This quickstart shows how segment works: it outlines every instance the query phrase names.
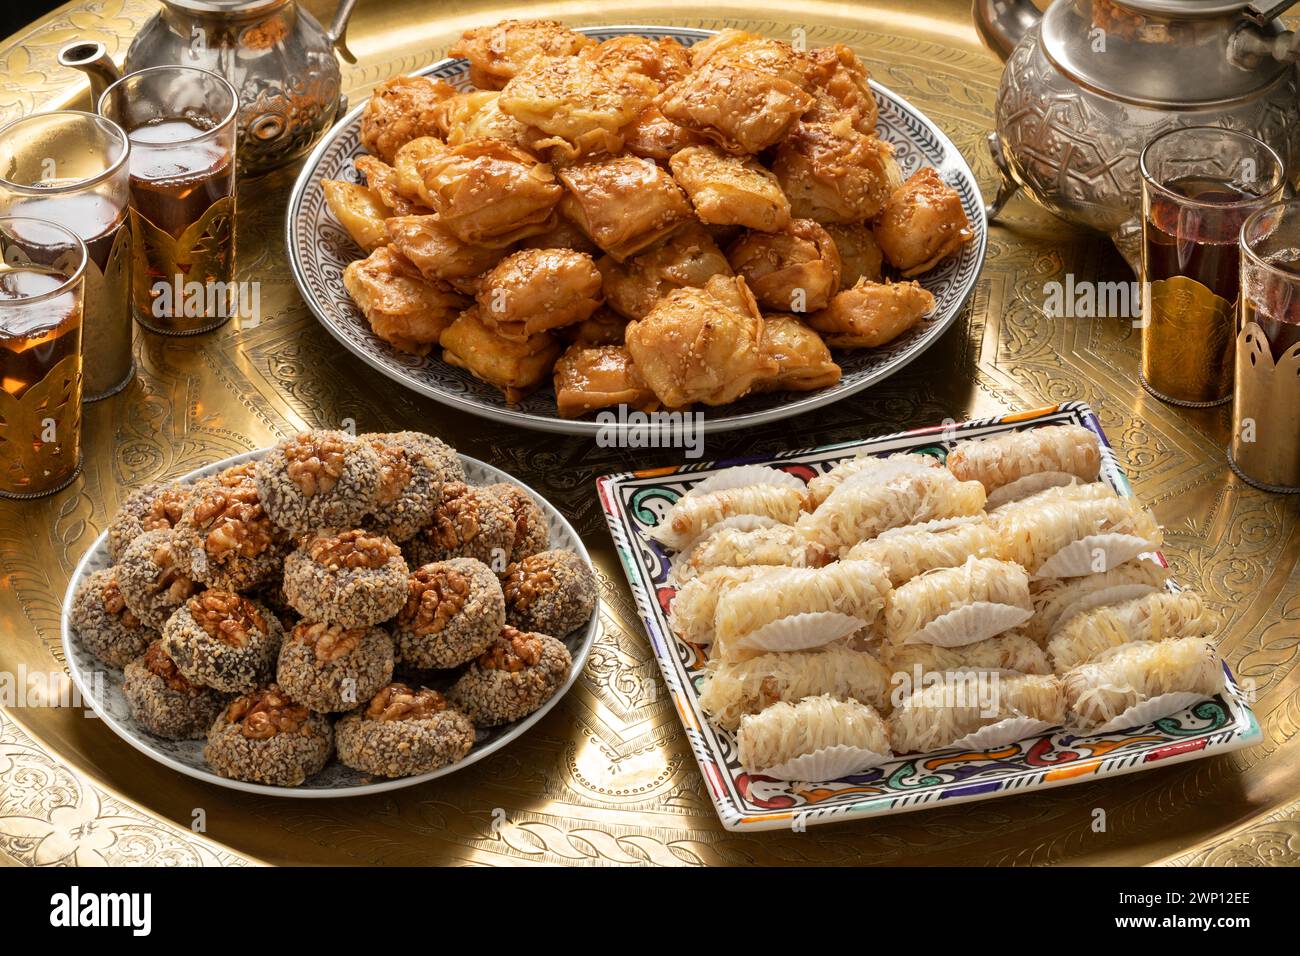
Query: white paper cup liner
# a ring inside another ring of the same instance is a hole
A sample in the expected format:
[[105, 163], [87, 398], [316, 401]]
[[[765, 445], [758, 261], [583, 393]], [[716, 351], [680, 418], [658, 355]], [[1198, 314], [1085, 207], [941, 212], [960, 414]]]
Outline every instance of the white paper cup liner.
[[756, 772], [760, 775], [787, 780], [813, 782], [833, 781], [855, 773], [859, 773], [892, 759], [892, 755], [879, 753], [850, 745], [835, 745], [793, 758], [775, 766]]
[[948, 612], [936, 618], [906, 638], [903, 644], [929, 644], [945, 647], [958, 647], [988, 639], [1026, 622], [1033, 614], [1032, 610], [1011, 605], [988, 602], [974, 602]]
[[1133, 705], [1117, 716], [1086, 732], [1090, 735], [1103, 734], [1143, 726], [1161, 718], [1171, 715], [1208, 698], [1202, 693], [1180, 691], [1159, 695]]
[[1099, 607], [1113, 605], [1136, 599], [1164, 589], [1148, 583], [1127, 583], [1101, 589], [1082, 596], [1066, 608], [1057, 619], [1052, 629], [1054, 632], [1064, 627], [1069, 620], [1083, 613]]
[[686, 496], [694, 496], [738, 488], [762, 485], [770, 485], [793, 488], [802, 491], [806, 488], [804, 482], [797, 477], [787, 472], [767, 466], [754, 464], [737, 466], [720, 471], [694, 485], [686, 492]]
[[990, 511], [1005, 504], [1019, 500], [1050, 488], [1078, 483], [1079, 479], [1071, 473], [1058, 471], [1047, 471], [1024, 476], [989, 492], [986, 501], [986, 510]]
[[1124, 562], [1156, 548], [1154, 543], [1139, 536], [1115, 533], [1103, 533], [1084, 537], [1067, 545], [1046, 560], [1033, 575], [1033, 579], [1079, 577], [1110, 570]]
[[1057, 725], [1035, 718], [1023, 716], [1012, 716], [985, 726], [956, 740], [943, 749], [989, 750], [1044, 733]]
[[738, 652], [746, 655], [770, 652], [798, 651], [822, 646], [845, 638], [867, 627], [870, 622], [860, 618], [838, 612], [807, 612], [788, 616], [769, 623], [729, 643], [725, 651], [728, 658]]

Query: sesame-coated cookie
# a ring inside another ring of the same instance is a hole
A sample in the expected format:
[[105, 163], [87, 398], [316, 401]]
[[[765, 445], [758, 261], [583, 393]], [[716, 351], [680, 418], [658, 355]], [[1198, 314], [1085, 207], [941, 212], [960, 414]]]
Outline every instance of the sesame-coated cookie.
[[442, 498], [430, 524], [403, 545], [409, 564], [414, 567], [458, 557], [471, 557], [483, 562], [496, 571], [504, 570], [514, 545], [516, 530], [514, 517], [504, 502], [485, 488], [469, 486], [458, 482], [444, 485]]
[[157, 637], [157, 631], [144, 625], [128, 607], [117, 582], [116, 567], [97, 571], [83, 579], [74, 596], [70, 617], [73, 625], [83, 646], [102, 662], [113, 667], [122, 667], [142, 654], [151, 641]]
[[190, 486], [172, 483], [151, 483], [134, 490], [121, 505], [108, 528], [108, 540], [109, 554], [113, 561], [118, 561], [131, 541], [148, 531], [173, 528], [179, 520], [190, 491]]
[[493, 726], [518, 720], [537, 710], [558, 691], [568, 676], [572, 663], [569, 651], [563, 643], [547, 635], [522, 632], [507, 625], [495, 642], [466, 671], [453, 686], [448, 695], [449, 699], [469, 716], [476, 726]]
[[532, 555], [510, 566], [501, 577], [506, 603], [506, 622], [520, 629], [562, 637], [577, 628], [587, 624], [597, 602], [597, 586], [594, 574], [586, 562], [572, 550], [556, 549]]
[[380, 483], [381, 467], [379, 456], [370, 444], [341, 431], [316, 430], [281, 441], [257, 464], [255, 475], [263, 506], [274, 522], [290, 532], [299, 533], [315, 530], [334, 530], [358, 527], [373, 507]]
[[464, 714], [450, 707], [441, 694], [426, 688], [417, 691], [395, 682], [382, 689], [366, 706], [342, 718], [336, 726], [336, 742], [339, 759], [345, 765], [366, 773], [392, 778], [427, 773], [463, 759], [473, 747], [475, 740], [474, 726]]
[[150, 628], [161, 628], [174, 611], [200, 588], [191, 578], [188, 565], [176, 544], [173, 530], [161, 528], [141, 535], [128, 545], [116, 567], [118, 586], [129, 610], [143, 623]]
[[457, 558], [446, 561], [431, 563], [413, 571], [407, 580], [407, 602], [390, 625], [399, 659], [405, 667], [415, 669], [444, 669], [458, 666], [478, 656], [491, 644], [505, 624], [505, 604], [500, 583], [487, 566], [474, 558]]
[[192, 684], [179, 671], [163, 649], [159, 641], [154, 641], [142, 655], [125, 666], [124, 692], [132, 717], [151, 733], [169, 739], [194, 739], [203, 737], [228, 699], [227, 695], [213, 689]]
[[381, 476], [374, 504], [364, 526], [395, 541], [406, 541], [429, 523], [440, 500], [443, 481], [443, 468], [432, 443], [437, 440], [414, 432], [368, 434], [362, 436], [377, 452], [381, 465]]
[[337, 712], [349, 710], [368, 700], [391, 680], [394, 667], [394, 652], [392, 639], [383, 630], [363, 627], [348, 629], [322, 623], [302, 622], [287, 635], [281, 646], [277, 668], [277, 684], [294, 700], [317, 712]]
[[285, 561], [284, 590], [286, 601], [306, 620], [323, 622], [349, 628], [370, 626], [389, 620], [401, 609], [406, 599], [408, 569], [399, 547], [386, 537], [359, 530], [353, 530], [334, 535], [308, 536]]
[[175, 539], [194, 579], [210, 587], [236, 591], [250, 590], [273, 582], [280, 577], [289, 544], [287, 534], [269, 518], [262, 504], [254, 477], [256, 463], [245, 462], [203, 479], [194, 485], [175, 529]]
[[195, 596], [175, 612], [163, 628], [162, 646], [184, 676], [191, 682], [231, 693], [246, 693], [270, 680], [282, 638], [280, 622], [268, 609], [254, 601], [231, 592], [212, 589]]
[[333, 729], [328, 718], [311, 712], [304, 706], [293, 701], [273, 684], [235, 700], [222, 710], [210, 729], [204, 752], [205, 761], [220, 775], [244, 781], [287, 787], [298, 786], [323, 768], [333, 749]]
[[509, 560], [514, 563], [525, 557], [546, 550], [550, 545], [549, 525], [544, 512], [538, 502], [523, 488], [512, 483], [502, 482], [486, 486], [485, 490], [495, 494], [511, 512], [515, 525], [515, 535]]

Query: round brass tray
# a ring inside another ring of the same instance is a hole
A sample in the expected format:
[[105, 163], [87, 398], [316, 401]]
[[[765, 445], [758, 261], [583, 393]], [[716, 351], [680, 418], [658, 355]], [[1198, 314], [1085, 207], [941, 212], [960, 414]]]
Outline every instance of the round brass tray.
[[[262, 320], [184, 341], [137, 334], [138, 377], [121, 395], [86, 407], [85, 474], [65, 492], [38, 502], [0, 504], [0, 822], [0, 855], [21, 863], [514, 863], [729, 864], [1296, 863], [1300, 860], [1300, 673], [1299, 502], [1250, 489], [1231, 475], [1222, 453], [1229, 425], [1226, 409], [1185, 412], [1155, 403], [1136, 383], [1138, 337], [1127, 321], [1050, 319], [1041, 308], [1048, 282], [1129, 279], [1125, 265], [1101, 238], [1074, 232], [1019, 197], [990, 232], [989, 257], [971, 302], [945, 337], [901, 374], [817, 414], [706, 440], [707, 459], [831, 442], [1078, 398], [1095, 408], [1141, 495], [1168, 529], [1165, 550], [1180, 580], [1199, 588], [1222, 623], [1223, 650], [1236, 675], [1255, 682], [1264, 741], [1248, 750], [1138, 775], [983, 804], [789, 833], [737, 834], [723, 831], [655, 666], [595, 501], [594, 476], [680, 461], [679, 451], [610, 448], [471, 418], [389, 385], [335, 343], [305, 309], [286, 266], [281, 225], [296, 166], [240, 184], [239, 278], [261, 281]], [[558, 505], [583, 536], [603, 577], [601, 632], [575, 689], [524, 738], [461, 773], [398, 793], [309, 804], [227, 792], [173, 774], [127, 747], [79, 706], [40, 706], [64, 664], [59, 646], [59, 601], [74, 566], [131, 487], [263, 445], [304, 425], [337, 425], [347, 417], [363, 430], [425, 429], [522, 479]], [[650, 22], [705, 28], [740, 25], [762, 33], [853, 45], [879, 80], [934, 118], [963, 153], [989, 195], [995, 176], [981, 141], [990, 124], [1001, 64], [980, 46], [964, 0], [805, 2], [797, 12], [754, 18], [752, 4], [720, 0], [701, 18], [699, 4], [683, 0], [521, 3], [362, 0], [349, 33], [359, 64], [343, 69], [349, 95], [438, 60], [461, 30], [509, 16], [553, 15], [575, 24]], [[76, 0], [0, 45], [0, 121], [31, 110], [88, 102], [83, 81], [55, 64], [56, 49], [73, 38], [103, 40], [117, 57], [157, 5], [150, 0]], [[318, 19], [328, 19], [333, 1], [307, 0]]]

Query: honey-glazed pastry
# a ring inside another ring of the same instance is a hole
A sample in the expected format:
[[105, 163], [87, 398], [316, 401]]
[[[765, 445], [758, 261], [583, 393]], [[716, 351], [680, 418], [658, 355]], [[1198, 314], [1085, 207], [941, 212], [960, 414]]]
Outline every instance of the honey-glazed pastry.
[[524, 150], [497, 140], [471, 140], [423, 162], [421, 172], [426, 193], [443, 226], [466, 244], [502, 247], [530, 235], [545, 231], [553, 226], [554, 209], [564, 191], [556, 181], [551, 168]]
[[609, 256], [602, 257], [596, 264], [602, 274], [604, 295], [609, 306], [628, 319], [644, 318], [663, 297], [674, 289], [686, 287], [703, 288], [714, 275], [730, 276], [732, 272], [726, 258], [708, 231], [697, 222], [691, 222], [634, 257], [621, 262]]
[[327, 206], [352, 239], [368, 255], [388, 241], [384, 223], [390, 212], [369, 188], [354, 183], [326, 179], [321, 183]]
[[617, 153], [624, 144], [619, 131], [633, 120], [639, 112], [651, 103], [660, 90], [660, 84], [622, 62], [572, 56], [533, 59], [511, 78], [500, 93], [499, 104], [501, 109], [524, 125], [541, 131], [546, 136], [535, 141], [535, 145], [558, 146], [566, 158], [595, 153]]
[[765, 315], [762, 355], [776, 365], [774, 371], [762, 377], [754, 386], [755, 393], [783, 390], [796, 391], [811, 391], [837, 384], [841, 377], [841, 368], [835, 363], [828, 347], [820, 335], [795, 316], [777, 313]]
[[220, 691], [195, 684], [186, 679], [163, 649], [160, 641], [154, 640], [140, 656], [125, 665], [124, 692], [132, 718], [154, 735], [173, 740], [203, 738], [228, 698]]
[[284, 591], [288, 603], [307, 620], [353, 628], [376, 625], [393, 617], [404, 603], [408, 570], [400, 549], [391, 539], [363, 530], [356, 529], [334, 534], [309, 535], [285, 560]]
[[173, 528], [179, 520], [191, 487], [174, 482], [148, 484], [131, 492], [116, 513], [108, 528], [108, 545], [110, 557], [114, 561], [119, 560], [127, 545], [141, 534], [152, 530]]
[[447, 669], [466, 663], [485, 651], [505, 624], [505, 605], [501, 585], [497, 577], [486, 564], [474, 558], [454, 558], [418, 567], [408, 578], [406, 603], [390, 626], [400, 662], [407, 669]]
[[598, 68], [611, 65], [626, 67], [653, 80], [660, 88], [685, 77], [691, 68], [691, 57], [688, 49], [671, 37], [652, 38], [636, 35], [621, 35], [609, 38], [596, 45], [584, 48], [579, 54], [580, 58]]
[[440, 134], [448, 146], [456, 146], [473, 139], [498, 139], [514, 145], [522, 145], [527, 131], [525, 126], [501, 110], [499, 102], [500, 91], [473, 90], [459, 93], [442, 102], [436, 118]]
[[936, 170], [927, 167], [918, 171], [890, 195], [874, 227], [875, 236], [886, 259], [905, 276], [915, 275], [930, 269], [955, 252], [974, 235], [956, 190], [944, 182]]
[[873, 348], [886, 344], [916, 325], [935, 307], [934, 296], [916, 282], [876, 283], [863, 279], [850, 289], [838, 293], [827, 308], [811, 314], [807, 318], [808, 325], [822, 335], [827, 344], [833, 348]]
[[[465, 244], [440, 225], [437, 214], [389, 217], [384, 223], [387, 239], [398, 253], [419, 271], [420, 277], [434, 286], [435, 296], [425, 298], [438, 298], [439, 283], [448, 283], [458, 292], [472, 294], [479, 286], [478, 277], [498, 263], [506, 250]], [[439, 334], [458, 314], [458, 309], [450, 313], [439, 312], [429, 330], [436, 328]], [[462, 309], [466, 302], [458, 298], [457, 305]], [[432, 331], [427, 331], [419, 337], [425, 340]]]
[[805, 313], [825, 308], [840, 289], [841, 261], [834, 241], [825, 229], [812, 220], [796, 219], [781, 231], [747, 232], [730, 246], [727, 253], [730, 265], [737, 274], [742, 275], [757, 301], [767, 308], [788, 312]]
[[696, 146], [683, 149], [672, 155], [670, 163], [674, 179], [686, 191], [700, 220], [706, 224], [737, 225], [766, 232], [776, 232], [790, 225], [790, 204], [775, 176], [752, 158], [730, 155], [712, 146]]
[[381, 477], [381, 464], [378, 454], [370, 444], [342, 431], [314, 430], [281, 440], [256, 464], [255, 477], [262, 505], [271, 519], [293, 534], [316, 530], [348, 529], [358, 527], [374, 505]]
[[184, 676], [193, 683], [232, 693], [245, 693], [271, 678], [283, 633], [279, 620], [259, 603], [229, 591], [210, 589], [192, 597], [172, 614], [162, 629], [162, 647]]
[[493, 494], [504, 503], [511, 513], [515, 524], [515, 536], [508, 560], [513, 562], [545, 550], [550, 546], [549, 524], [542, 508], [529, 492], [514, 483], [500, 482], [485, 486], [485, 490]]
[[570, 673], [572, 661], [568, 648], [559, 640], [547, 635], [526, 632], [507, 626], [456, 682], [448, 693], [449, 699], [479, 727], [491, 727], [519, 720], [537, 710], [558, 692]]
[[729, 27], [691, 47], [692, 66], [697, 70], [710, 65], [727, 64], [763, 75], [779, 77], [803, 89], [807, 89], [830, 74], [831, 65], [808, 52], [797, 49], [789, 42]]
[[508, 403], [515, 404], [546, 379], [563, 347], [549, 333], [539, 333], [522, 340], [506, 338], [492, 329], [481, 318], [478, 306], [467, 308], [440, 337], [444, 361], [468, 371], [480, 380], [501, 389]]
[[872, 282], [881, 282], [882, 276], [883, 254], [870, 227], [856, 223], [833, 223], [822, 225], [834, 242], [841, 261], [840, 290], [850, 288], [864, 278]]
[[702, 145], [707, 142], [704, 137], [667, 119], [657, 105], [652, 104], [641, 111], [621, 132], [624, 151], [665, 164], [679, 151], [688, 147]]
[[471, 557], [483, 562], [495, 571], [502, 570], [508, 563], [516, 532], [514, 517], [509, 508], [494, 494], [486, 489], [458, 483], [444, 485], [442, 498], [430, 524], [413, 538], [404, 544], [404, 550], [410, 567], [419, 568], [431, 563], [461, 557]]
[[436, 105], [456, 92], [453, 87], [441, 80], [415, 76], [398, 76], [384, 82], [372, 92], [362, 116], [360, 130], [361, 144], [367, 151], [388, 163], [392, 162], [398, 149], [412, 139], [437, 133], [433, 115]]
[[889, 197], [901, 182], [901, 175], [891, 146], [883, 141], [859, 132], [846, 123], [830, 124], [800, 122], [777, 149], [771, 167], [789, 200], [794, 218], [815, 220], [820, 223], [862, 223], [879, 215]]
[[656, 102], [663, 115], [673, 122], [703, 136], [726, 152], [738, 155], [753, 155], [785, 139], [802, 114], [813, 105], [813, 97], [798, 85], [783, 77], [761, 73], [725, 62], [717, 62], [695, 69], [690, 75], [666, 88]]
[[427, 773], [460, 761], [469, 753], [475, 743], [475, 729], [468, 717], [451, 707], [443, 695], [428, 688], [414, 689], [405, 684], [394, 682], [378, 692], [366, 707], [341, 719], [335, 727], [338, 757], [344, 765], [369, 774], [393, 778]]
[[559, 205], [563, 213], [603, 250], [620, 262], [648, 247], [694, 219], [694, 214], [686, 195], [669, 174], [649, 159], [626, 155], [589, 161], [562, 169], [559, 175], [567, 190]]
[[645, 318], [629, 324], [626, 335], [627, 348], [639, 372], [662, 403], [676, 409], [695, 402], [711, 405], [726, 404], [746, 394], [756, 381], [772, 371], [774, 364], [762, 355], [763, 318], [743, 279], [715, 275], [703, 289], [683, 288], [668, 293]]
[[313, 713], [305, 706], [292, 700], [274, 683], [237, 698], [223, 709], [210, 729], [204, 751], [205, 760], [219, 775], [238, 780], [283, 787], [297, 786], [323, 769], [333, 750], [333, 729], [327, 717]]
[[643, 411], [655, 411], [661, 403], [637, 370], [627, 349], [620, 345], [584, 346], [575, 342], [557, 362], [554, 374], [554, 385], [558, 413], [564, 418], [573, 418], [599, 409], [623, 405]]
[[428, 524], [439, 501], [444, 480], [461, 480], [464, 472], [454, 454], [438, 439], [418, 432], [370, 433], [362, 436], [379, 454], [381, 469], [380, 482], [370, 514], [364, 523], [366, 527], [396, 542], [407, 540]]
[[878, 106], [870, 86], [868, 69], [850, 48], [841, 43], [813, 51], [812, 55], [820, 69], [813, 87], [814, 104], [803, 117], [803, 121], [831, 123], [847, 118], [856, 130], [867, 135], [875, 135], [878, 116]]
[[397, 192], [411, 202], [418, 204], [418, 209], [408, 210], [412, 214], [429, 214], [435, 210], [435, 201], [425, 181], [425, 172], [431, 163], [446, 156], [450, 150], [450, 146], [434, 135], [418, 137], [406, 143], [397, 152], [393, 162], [394, 186]]
[[505, 596], [507, 624], [524, 631], [531, 631], [561, 637], [588, 623], [597, 602], [597, 582], [591, 569], [576, 552], [565, 549], [555, 549], [534, 554], [510, 565], [502, 576], [502, 588]]
[[367, 188], [386, 211], [385, 217], [425, 214], [431, 212], [423, 204], [418, 189], [414, 189], [399, 176], [396, 168], [373, 156], [361, 155], [353, 159], [354, 168], [365, 178]]
[[140, 535], [127, 546], [116, 566], [117, 585], [128, 609], [147, 628], [160, 629], [174, 611], [200, 588], [193, 580], [184, 551], [177, 547], [174, 531], [160, 528]]
[[526, 249], [508, 255], [481, 277], [477, 291], [478, 315], [503, 337], [524, 341], [537, 334], [581, 322], [593, 313], [602, 303], [602, 276], [588, 254], [567, 249]]
[[400, 351], [425, 356], [467, 302], [467, 298], [446, 282], [426, 279], [419, 269], [392, 245], [385, 245], [374, 250], [366, 259], [353, 261], [344, 270], [343, 285], [365, 317], [375, 335]]
[[100, 661], [112, 667], [122, 667], [139, 656], [157, 635], [154, 629], [146, 626], [128, 607], [117, 582], [117, 568], [97, 570], [83, 579], [74, 595], [70, 615], [71, 622], [83, 646]]
[[272, 582], [280, 577], [288, 545], [286, 533], [272, 521], [263, 506], [255, 478], [255, 462], [245, 462], [196, 482], [175, 530], [175, 543], [193, 578], [207, 586], [237, 591], [253, 589]]
[[598, 255], [600, 250], [579, 227], [562, 214], [555, 218], [554, 224], [544, 231], [523, 238], [517, 245], [517, 249], [569, 249], [591, 255]]
[[469, 60], [470, 83], [482, 90], [499, 90], [535, 57], [556, 57], [571, 56], [593, 45], [595, 41], [570, 29], [558, 20], [537, 19], [533, 20], [504, 20], [494, 25], [467, 30], [448, 52], [450, 56], [464, 57]]
[[383, 630], [371, 627], [346, 628], [323, 623], [302, 621], [285, 636], [280, 648], [276, 670], [276, 682], [290, 698], [316, 712], [325, 713], [347, 711], [368, 700], [391, 679], [395, 661], [393, 642]]
[[[603, 306], [586, 319], [565, 329], [560, 335], [571, 346], [565, 355], [569, 354], [575, 346], [582, 349], [604, 346], [620, 346], [624, 344], [627, 319], [610, 308]], [[559, 365], [564, 360], [562, 356], [557, 362], [556, 373], [559, 374]]]

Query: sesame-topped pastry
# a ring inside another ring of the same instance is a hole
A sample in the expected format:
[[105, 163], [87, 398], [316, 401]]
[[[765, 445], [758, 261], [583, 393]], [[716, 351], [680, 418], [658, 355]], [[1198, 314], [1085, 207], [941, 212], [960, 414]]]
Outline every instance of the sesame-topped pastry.
[[191, 577], [188, 561], [177, 547], [173, 530], [159, 528], [141, 535], [128, 545], [116, 567], [117, 583], [128, 609], [147, 627], [161, 628], [175, 610], [199, 589]]
[[287, 602], [306, 619], [350, 628], [371, 626], [392, 618], [406, 601], [408, 567], [397, 545], [384, 536], [361, 530], [351, 530], [340, 533], [309, 536], [285, 561], [284, 591]]
[[270, 679], [283, 635], [278, 619], [260, 604], [229, 591], [211, 589], [193, 597], [174, 613], [163, 628], [162, 646], [186, 678], [192, 682], [232, 693], [246, 693]]
[[477, 726], [493, 726], [518, 720], [537, 710], [557, 692], [568, 676], [573, 661], [566, 646], [555, 638], [542, 634], [526, 632], [507, 626], [493, 643], [454, 684], [449, 693], [449, 699], [464, 711]]
[[158, 641], [153, 641], [142, 655], [125, 666], [124, 692], [132, 717], [151, 733], [169, 739], [203, 738], [227, 699], [226, 695], [214, 689], [193, 684], [184, 677]]
[[184, 553], [194, 579], [209, 586], [229, 590], [246, 590], [274, 581], [280, 574], [287, 549], [287, 534], [271, 521], [263, 506], [254, 477], [255, 463], [247, 462], [226, 469], [197, 483], [193, 488], [176, 529], [176, 543]]
[[110, 556], [114, 561], [119, 560], [127, 545], [137, 537], [148, 531], [173, 528], [179, 520], [190, 491], [189, 487], [174, 483], [152, 483], [134, 490], [121, 505], [108, 528], [108, 544]]
[[441, 483], [467, 482], [463, 466], [457, 452], [439, 438], [422, 432], [411, 431], [395, 432], [375, 436], [420, 445], [432, 462]]
[[431, 563], [415, 570], [407, 580], [407, 601], [391, 625], [399, 660], [407, 667], [424, 669], [456, 667], [478, 656], [487, 648], [505, 625], [505, 604], [501, 586], [496, 577], [486, 565], [474, 558], [457, 558], [446, 561]]
[[488, 489], [457, 482], [444, 485], [442, 498], [430, 524], [405, 544], [405, 552], [411, 566], [418, 567], [430, 563], [457, 557], [470, 557], [478, 559], [497, 571], [504, 570], [515, 542], [516, 526], [514, 515], [504, 502]]
[[405, 684], [394, 682], [381, 689], [366, 707], [342, 718], [336, 726], [338, 757], [345, 765], [367, 773], [388, 777], [400, 777], [429, 772], [459, 761], [472, 749], [475, 739], [474, 726], [464, 714], [452, 708], [442, 694], [427, 688], [415, 690]]
[[380, 484], [381, 466], [378, 454], [370, 444], [341, 431], [315, 430], [281, 441], [257, 465], [256, 478], [263, 504], [273, 521], [291, 532], [299, 533], [316, 529], [336, 529], [357, 527], [372, 507]]
[[515, 525], [515, 535], [509, 558], [512, 562], [547, 549], [550, 543], [548, 521], [538, 502], [523, 487], [507, 482], [502, 482], [486, 486], [485, 490], [497, 496], [511, 512]]
[[301, 622], [287, 635], [281, 646], [276, 675], [278, 684], [291, 698], [318, 712], [333, 712], [349, 710], [370, 698], [391, 680], [394, 667], [394, 645], [388, 634], [378, 628], [362, 627], [348, 629], [323, 623]]
[[109, 568], [94, 572], [82, 581], [74, 596], [70, 615], [72, 623], [83, 645], [100, 661], [114, 667], [122, 667], [140, 655], [157, 635], [155, 630], [146, 626], [128, 607], [117, 582], [117, 568]]
[[509, 566], [501, 577], [506, 603], [506, 621], [517, 628], [561, 637], [588, 622], [597, 601], [597, 585], [591, 568], [573, 551], [558, 549], [535, 554]]
[[292, 700], [275, 683], [235, 699], [219, 715], [209, 731], [204, 753], [205, 760], [217, 773], [229, 778], [277, 786], [298, 786], [323, 768], [333, 750], [333, 731], [329, 719]]
[[380, 456], [381, 472], [376, 498], [365, 526], [398, 542], [407, 540], [429, 523], [441, 498], [443, 468], [428, 437], [411, 431], [387, 434], [374, 434], [363, 436]]

